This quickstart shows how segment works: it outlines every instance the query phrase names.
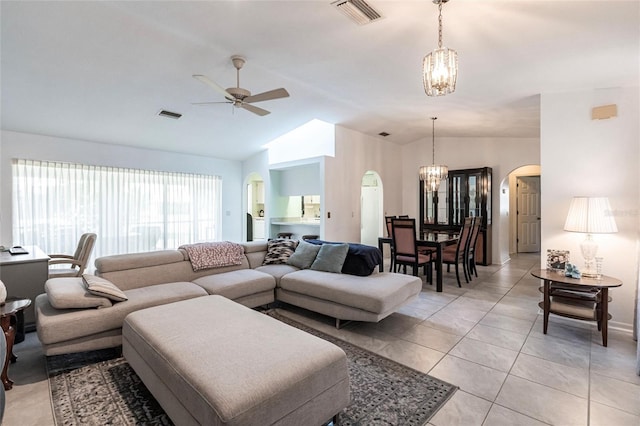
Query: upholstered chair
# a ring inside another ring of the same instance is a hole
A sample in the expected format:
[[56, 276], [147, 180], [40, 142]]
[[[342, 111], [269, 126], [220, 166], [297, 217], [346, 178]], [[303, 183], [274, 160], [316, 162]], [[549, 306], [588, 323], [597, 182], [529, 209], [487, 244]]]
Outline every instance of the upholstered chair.
[[[84, 272], [94, 247], [97, 237], [95, 233], [86, 233], [81, 236], [74, 254], [72, 255], [58, 254], [50, 254], [49, 269], [49, 278], [60, 277], [68, 277], [81, 276]], [[54, 267], [57, 265], [68, 265], [67, 267], [61, 268]]]

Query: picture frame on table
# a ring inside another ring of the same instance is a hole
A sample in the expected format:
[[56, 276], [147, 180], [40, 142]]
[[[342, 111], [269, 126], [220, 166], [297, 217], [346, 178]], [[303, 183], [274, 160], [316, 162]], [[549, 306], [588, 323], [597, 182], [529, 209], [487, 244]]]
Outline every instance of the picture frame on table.
[[547, 249], [547, 257], [546, 266], [548, 270], [559, 272], [564, 272], [567, 264], [570, 262], [570, 252], [567, 250]]

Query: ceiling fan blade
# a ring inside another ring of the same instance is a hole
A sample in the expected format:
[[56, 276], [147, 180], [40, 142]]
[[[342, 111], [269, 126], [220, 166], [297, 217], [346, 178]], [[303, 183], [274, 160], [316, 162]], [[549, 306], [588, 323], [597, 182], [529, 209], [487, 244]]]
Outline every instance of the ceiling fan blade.
[[270, 111], [265, 110], [263, 109], [243, 102], [240, 106], [241, 107], [251, 112], [260, 116], [264, 116], [270, 114]]
[[278, 88], [280, 89], [276, 89], [258, 94], [244, 98], [242, 102], [249, 103], [261, 102], [263, 101], [272, 100], [282, 98], [289, 97], [289, 94], [286, 89], [282, 88]]
[[215, 102], [201, 102], [191, 103], [191, 105], [201, 106], [205, 106], [217, 104], [227, 104], [234, 103], [231, 101], [219, 101]]
[[194, 78], [207, 85], [225, 96], [228, 100], [233, 101], [234, 97], [225, 89], [221, 86], [211, 80], [207, 77], [203, 75], [193, 75]]

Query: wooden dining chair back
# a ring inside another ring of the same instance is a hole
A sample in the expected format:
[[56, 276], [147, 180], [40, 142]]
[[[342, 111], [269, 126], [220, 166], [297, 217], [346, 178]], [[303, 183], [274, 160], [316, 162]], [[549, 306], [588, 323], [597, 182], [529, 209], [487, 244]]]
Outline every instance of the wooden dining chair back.
[[387, 233], [387, 238], [391, 238], [390, 247], [390, 263], [389, 272], [395, 271], [395, 254], [393, 241], [392, 226], [392, 219], [396, 218], [396, 216], [385, 216], [385, 225]]
[[392, 219], [396, 218], [396, 216], [385, 216], [385, 223], [386, 227], [387, 235], [388, 238], [392, 238]]
[[431, 266], [431, 256], [418, 252], [416, 233], [416, 223], [414, 218], [394, 218], [392, 221], [392, 232], [395, 252], [395, 256], [394, 260], [396, 265], [403, 267], [403, 272], [406, 273], [406, 267], [411, 265], [414, 277], [418, 275], [418, 270], [420, 266], [424, 267], [424, 271], [425, 275], [430, 275], [427, 270], [427, 266]]
[[450, 266], [454, 264], [458, 286], [461, 287], [461, 284], [459, 270], [459, 266], [461, 263], [466, 283], [468, 283], [470, 279], [468, 272], [468, 262], [466, 256], [468, 256], [467, 248], [469, 243], [473, 226], [475, 221], [475, 217], [466, 217], [461, 229], [457, 243], [454, 245], [449, 246], [444, 249], [442, 255], [442, 263], [447, 265], [447, 271], [450, 271]]
[[480, 229], [482, 222], [482, 217], [479, 216], [475, 217], [473, 226], [471, 232], [469, 242], [467, 248], [467, 253], [466, 257], [467, 261], [467, 265], [469, 277], [473, 274], [478, 277], [475, 258], [476, 251], [476, 247]]

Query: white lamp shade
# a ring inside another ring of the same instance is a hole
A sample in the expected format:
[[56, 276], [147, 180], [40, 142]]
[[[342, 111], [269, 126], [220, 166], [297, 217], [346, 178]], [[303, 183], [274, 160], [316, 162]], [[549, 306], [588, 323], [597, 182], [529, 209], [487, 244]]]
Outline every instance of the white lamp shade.
[[598, 233], [614, 233], [618, 232], [616, 224], [609, 201], [607, 197], [574, 197], [571, 202], [564, 227], [565, 231], [593, 234]]

